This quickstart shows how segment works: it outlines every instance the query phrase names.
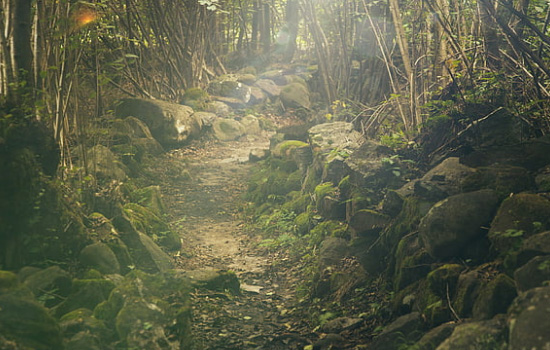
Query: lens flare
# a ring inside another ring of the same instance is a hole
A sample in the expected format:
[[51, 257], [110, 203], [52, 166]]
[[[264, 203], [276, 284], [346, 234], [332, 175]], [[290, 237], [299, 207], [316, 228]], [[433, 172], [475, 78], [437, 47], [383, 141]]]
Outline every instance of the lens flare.
[[80, 28], [85, 26], [97, 20], [98, 16], [97, 12], [93, 9], [87, 8], [82, 8], [77, 11], [74, 16], [74, 19], [77, 27]]

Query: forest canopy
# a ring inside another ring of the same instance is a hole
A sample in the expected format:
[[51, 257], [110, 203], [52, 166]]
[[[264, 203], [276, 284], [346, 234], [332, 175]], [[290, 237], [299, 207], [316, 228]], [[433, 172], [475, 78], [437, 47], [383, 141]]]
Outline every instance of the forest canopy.
[[0, 15], [0, 94], [7, 115], [37, 116], [46, 122], [63, 150], [68, 140], [83, 137], [88, 120], [107, 114], [116, 99], [123, 97], [147, 97], [180, 102], [188, 88], [205, 87], [214, 77], [251, 66], [261, 71], [270, 65], [302, 65], [313, 73], [310, 85], [318, 94], [319, 107], [327, 108], [329, 114], [349, 112], [362, 121], [364, 131], [390, 130], [408, 140], [423, 127], [452, 117], [457, 109], [468, 111], [468, 105], [482, 117], [500, 107], [506, 107], [542, 132], [548, 128], [546, 115], [550, 71], [548, 64], [550, 5], [543, 1], [475, 0], [460, 1], [420, 0], [416, 1], [318, 0], [101, 0], [91, 1], [57, 0], [3, 0]]

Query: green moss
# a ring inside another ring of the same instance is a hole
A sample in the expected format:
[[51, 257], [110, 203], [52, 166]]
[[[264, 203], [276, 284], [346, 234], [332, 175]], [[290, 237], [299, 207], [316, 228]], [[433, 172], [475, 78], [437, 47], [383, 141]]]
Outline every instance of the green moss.
[[307, 211], [305, 212], [300, 214], [295, 218], [294, 222], [296, 233], [299, 235], [303, 235], [307, 234], [312, 226], [312, 219], [313, 215], [311, 212]]
[[489, 319], [499, 313], [505, 313], [517, 294], [514, 280], [504, 274], [499, 274], [485, 286], [481, 290], [474, 304], [473, 311], [474, 318], [481, 319]]
[[82, 279], [102, 279], [103, 277], [101, 273], [97, 270], [93, 269], [87, 269], [82, 276]]
[[427, 287], [435, 294], [443, 298], [447, 297], [447, 292], [450, 295], [454, 295], [454, 291], [460, 274], [464, 269], [463, 265], [453, 264], [446, 264], [429, 273], [427, 277]]
[[283, 210], [292, 211], [296, 213], [302, 213], [306, 211], [307, 207], [310, 203], [311, 199], [309, 195], [305, 194], [300, 194], [302, 193], [298, 191], [294, 191], [289, 193], [292, 199], [283, 204], [282, 208]]
[[72, 284], [73, 290], [67, 299], [57, 306], [55, 310], [55, 315], [60, 317], [69, 312], [81, 308], [94, 309], [96, 305], [107, 299], [110, 293], [115, 287], [114, 283], [110, 281], [102, 279], [75, 279]]
[[167, 236], [171, 231], [166, 222], [160, 218], [151, 210], [135, 203], [127, 203], [124, 207], [125, 212], [138, 230], [145, 233], [151, 237], [155, 242], [159, 243], [163, 237]]
[[159, 217], [165, 214], [165, 206], [162, 200], [162, 197], [159, 186], [150, 186], [148, 187], [142, 188], [135, 191], [130, 194], [130, 197], [133, 202], [138, 204], [149, 209], [155, 213]]
[[13, 289], [17, 287], [19, 283], [18, 282], [17, 275], [9, 271], [0, 270], [0, 293], [4, 293], [5, 292]]
[[288, 140], [279, 144], [276, 148], [281, 155], [289, 155], [292, 150], [296, 148], [304, 147], [309, 146], [308, 144], [302, 141], [294, 140]]
[[7, 339], [14, 341], [24, 349], [46, 350], [55, 349], [63, 349], [62, 339], [58, 324], [50, 315], [47, 309], [32, 300], [16, 297], [11, 294], [0, 295], [0, 334]]
[[337, 193], [337, 189], [333, 184], [329, 182], [325, 182], [325, 183], [320, 184], [315, 187], [314, 193], [317, 201], [319, 201], [325, 197], [328, 196], [332, 196], [336, 194]]
[[200, 88], [190, 88], [185, 91], [184, 96], [183, 95], [184, 100], [201, 100], [201, 99], [205, 100], [209, 97], [207, 92], [206, 92]]
[[330, 236], [339, 237], [343, 237], [347, 236], [347, 226], [341, 222], [337, 221], [325, 221], [314, 227], [310, 232], [308, 236], [310, 245], [315, 246], [319, 245], [323, 241], [325, 237]]

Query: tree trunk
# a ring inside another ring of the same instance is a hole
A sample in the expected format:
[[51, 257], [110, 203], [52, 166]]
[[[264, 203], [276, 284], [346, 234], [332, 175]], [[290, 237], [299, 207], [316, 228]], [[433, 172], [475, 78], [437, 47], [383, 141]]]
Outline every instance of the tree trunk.
[[288, 31], [288, 40], [285, 51], [283, 57], [283, 61], [289, 63], [291, 62], [294, 56], [296, 49], [296, 42], [298, 31], [299, 15], [299, 11], [298, 0], [288, 0], [286, 7], [286, 28]]
[[18, 84], [25, 84], [27, 88], [32, 87], [32, 65], [33, 57], [31, 45], [32, 29], [31, 4], [31, 0], [17, 0], [15, 3], [13, 41], [13, 66], [15, 69]]

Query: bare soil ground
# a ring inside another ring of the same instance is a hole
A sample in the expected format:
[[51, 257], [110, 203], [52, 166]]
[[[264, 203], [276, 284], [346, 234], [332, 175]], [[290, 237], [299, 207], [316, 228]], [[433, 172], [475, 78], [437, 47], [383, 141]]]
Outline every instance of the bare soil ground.
[[[293, 265], [284, 254], [269, 254], [255, 243], [262, 239], [251, 232], [245, 223], [241, 210], [243, 203], [242, 196], [246, 189], [246, 180], [251, 167], [247, 157], [251, 149], [269, 147], [268, 136], [264, 136], [233, 142], [201, 141], [170, 153], [167, 161], [157, 165], [181, 169], [183, 176], [168, 176], [163, 180], [163, 192], [172, 228], [178, 231], [183, 241], [182, 252], [175, 257], [179, 268], [190, 270], [208, 267], [234, 271], [240, 280], [242, 291], [241, 295], [198, 290], [193, 294], [194, 316], [194, 346], [196, 350], [211, 349], [301, 349], [312, 341], [304, 334], [308, 328], [303, 320], [290, 311], [296, 304], [295, 292], [299, 277], [299, 267]], [[272, 268], [275, 260], [277, 268]]]

